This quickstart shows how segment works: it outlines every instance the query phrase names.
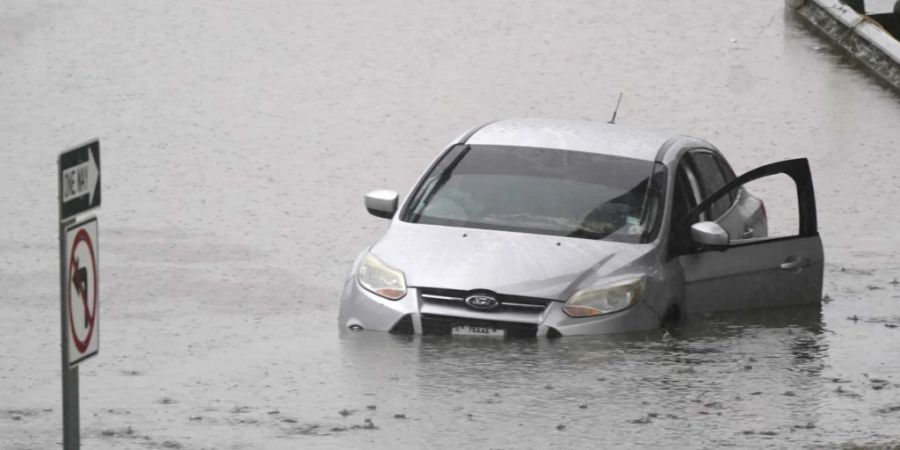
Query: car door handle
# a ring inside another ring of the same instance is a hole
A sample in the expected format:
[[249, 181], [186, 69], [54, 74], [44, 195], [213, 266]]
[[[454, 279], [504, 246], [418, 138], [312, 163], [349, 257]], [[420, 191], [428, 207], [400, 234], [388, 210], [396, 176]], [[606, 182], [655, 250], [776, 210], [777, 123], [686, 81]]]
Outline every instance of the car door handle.
[[744, 238], [749, 238], [753, 237], [754, 229], [754, 228], [747, 226], [744, 229], [742, 236]]
[[810, 266], [811, 262], [809, 258], [799, 257], [795, 257], [790, 257], [784, 262], [780, 264], [780, 269], [785, 270], [795, 270], [804, 268]]

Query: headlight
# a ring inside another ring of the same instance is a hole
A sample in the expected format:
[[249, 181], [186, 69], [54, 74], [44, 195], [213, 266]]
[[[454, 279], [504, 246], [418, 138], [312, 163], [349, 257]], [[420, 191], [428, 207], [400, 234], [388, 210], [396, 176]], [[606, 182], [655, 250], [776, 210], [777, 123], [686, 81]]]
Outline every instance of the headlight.
[[372, 254], [368, 253], [363, 259], [358, 270], [358, 281], [364, 288], [382, 297], [392, 300], [398, 300], [405, 296], [406, 292], [406, 284], [403, 272], [388, 266]]
[[583, 289], [576, 292], [566, 303], [563, 309], [570, 317], [585, 317], [602, 315], [626, 309], [638, 302], [644, 288], [644, 277], [623, 280], [598, 288]]

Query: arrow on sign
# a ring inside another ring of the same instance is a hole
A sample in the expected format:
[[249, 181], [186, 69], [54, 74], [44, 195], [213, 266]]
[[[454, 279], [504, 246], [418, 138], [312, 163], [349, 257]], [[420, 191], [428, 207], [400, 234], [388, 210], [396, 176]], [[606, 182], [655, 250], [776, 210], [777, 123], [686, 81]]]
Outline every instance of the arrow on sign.
[[88, 305], [88, 271], [86, 267], [81, 267], [79, 264], [79, 260], [76, 256], [75, 261], [75, 267], [76, 269], [73, 275], [73, 281], [77, 293], [81, 299], [84, 313], [84, 327], [88, 328], [93, 321], [93, 316]]
[[94, 160], [92, 151], [88, 151], [88, 161], [69, 168], [63, 171], [63, 203], [67, 202], [73, 199], [88, 195], [88, 203], [91, 204], [97, 188], [99, 177], [99, 168]]

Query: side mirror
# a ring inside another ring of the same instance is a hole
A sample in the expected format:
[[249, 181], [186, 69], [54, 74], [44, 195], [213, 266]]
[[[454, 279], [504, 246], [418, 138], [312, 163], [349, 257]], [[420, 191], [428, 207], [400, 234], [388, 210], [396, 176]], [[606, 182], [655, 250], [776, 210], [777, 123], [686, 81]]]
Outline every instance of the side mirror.
[[730, 244], [730, 235], [722, 226], [715, 222], [707, 221], [695, 223], [691, 227], [691, 237], [694, 242], [714, 249], [724, 250]]
[[375, 216], [382, 218], [391, 219], [394, 215], [398, 207], [398, 200], [399, 196], [396, 192], [388, 190], [377, 190], [368, 193], [365, 197], [365, 206], [369, 213]]

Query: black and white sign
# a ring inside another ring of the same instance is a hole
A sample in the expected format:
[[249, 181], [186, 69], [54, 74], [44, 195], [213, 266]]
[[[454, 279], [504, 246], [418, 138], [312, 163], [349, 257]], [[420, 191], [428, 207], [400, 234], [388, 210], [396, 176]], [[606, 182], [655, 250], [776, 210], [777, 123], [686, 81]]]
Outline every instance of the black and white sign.
[[99, 295], [98, 258], [99, 254], [98, 241], [98, 222], [95, 217], [73, 225], [66, 229], [66, 259], [67, 263], [65, 297], [66, 316], [68, 331], [68, 362], [71, 367], [98, 353], [99, 345]]
[[62, 189], [60, 201], [61, 205], [61, 220], [65, 220], [79, 214], [99, 206], [101, 202], [100, 175], [100, 147], [98, 139], [61, 153], [59, 157], [59, 169], [60, 185]]

